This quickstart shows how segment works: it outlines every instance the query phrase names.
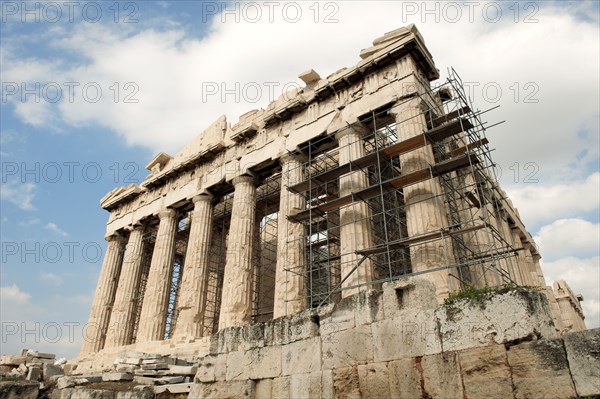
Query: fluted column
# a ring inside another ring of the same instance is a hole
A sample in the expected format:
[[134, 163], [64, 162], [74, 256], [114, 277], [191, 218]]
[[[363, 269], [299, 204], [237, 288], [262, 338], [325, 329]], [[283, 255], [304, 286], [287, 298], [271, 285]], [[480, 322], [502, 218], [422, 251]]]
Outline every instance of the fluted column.
[[[340, 242], [341, 264], [341, 279], [352, 273], [342, 284], [342, 297], [347, 297], [370, 287], [368, 286], [357, 287], [373, 280], [373, 262], [367, 258], [356, 270], [352, 271], [361, 259], [355, 251], [372, 247], [372, 239], [368, 205], [362, 200], [340, 208]], [[368, 131], [364, 128], [357, 126], [347, 126], [335, 134], [339, 147], [339, 166], [348, 163], [365, 155], [363, 136]], [[339, 177], [339, 196], [342, 197], [368, 187], [369, 183], [367, 174], [363, 171], [354, 171]]]
[[85, 330], [83, 346], [81, 351], [81, 355], [97, 352], [103, 348], [116, 292], [122, 265], [124, 248], [126, 242], [123, 237], [118, 234], [114, 234], [106, 238], [107, 242], [106, 252], [100, 273], [90, 314], [88, 323]]
[[298, 312], [304, 309], [306, 301], [304, 283], [305, 260], [306, 240], [304, 226], [300, 223], [294, 223], [288, 220], [288, 216], [306, 209], [304, 196], [287, 191], [287, 187], [300, 183], [304, 178], [302, 158], [296, 155], [286, 155], [280, 159], [282, 167], [280, 199], [280, 205], [278, 217], [277, 261], [276, 268], [273, 318], [276, 318]]
[[[408, 235], [412, 237], [440, 230], [446, 224], [444, 218], [443, 199], [434, 197], [442, 192], [437, 177], [423, 182], [404, 187], [404, 193]], [[413, 245], [410, 248], [412, 268], [413, 272], [419, 272], [453, 263], [451, 245], [449, 240], [437, 241]], [[418, 135], [426, 131], [427, 127], [420, 99], [417, 98], [399, 103], [389, 112], [396, 117], [398, 140], [403, 141]], [[434, 163], [433, 151], [430, 145], [409, 152], [399, 157], [403, 175], [425, 168]], [[423, 274], [424, 278], [430, 279], [436, 286], [436, 296], [439, 303], [449, 295], [448, 270], [439, 270]]]
[[531, 243], [527, 248], [526, 257], [531, 263], [531, 269], [533, 272], [532, 276], [532, 280], [533, 284], [542, 287], [546, 286], [545, 278], [541, 268], [540, 262], [541, 256], [536, 252], [534, 256], [533, 250]]
[[131, 230], [125, 251], [115, 299], [112, 310], [104, 348], [111, 348], [126, 345], [131, 343], [133, 328], [133, 324], [135, 320], [136, 296], [139, 286], [141, 275], [143, 256], [143, 235], [144, 231], [143, 226], [138, 225]]
[[159, 213], [160, 221], [155, 244], [140, 316], [136, 342], [145, 342], [162, 340], [164, 336], [166, 323], [166, 316], [171, 284], [171, 274], [174, 257], [175, 240], [178, 224], [177, 212], [171, 208]]
[[254, 243], [256, 188], [254, 179], [249, 176], [240, 176], [233, 179], [233, 184], [235, 189], [227, 248], [219, 323], [219, 329], [246, 324], [250, 323], [252, 310], [253, 264], [252, 260]]
[[519, 250], [517, 253], [517, 258], [519, 271], [519, 275], [522, 276], [522, 280], [519, 284], [532, 286], [536, 285], [536, 279], [532, 270], [531, 265], [530, 259], [527, 259], [527, 250], [522, 247], [524, 247], [522, 242], [520, 236], [518, 229], [512, 229], [511, 234], [514, 248]]
[[204, 194], [193, 197], [194, 210], [191, 216], [191, 224], [181, 284], [179, 291], [177, 306], [177, 319], [174, 332], [172, 336], [177, 339], [190, 339], [203, 336], [203, 324], [207, 293], [209, 253], [213, 225], [212, 220], [213, 214], [212, 195]]

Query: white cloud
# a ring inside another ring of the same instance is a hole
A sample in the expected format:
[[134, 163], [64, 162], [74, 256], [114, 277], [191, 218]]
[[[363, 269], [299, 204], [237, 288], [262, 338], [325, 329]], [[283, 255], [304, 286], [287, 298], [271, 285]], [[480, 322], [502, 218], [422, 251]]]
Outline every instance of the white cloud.
[[575, 293], [581, 293], [584, 298], [582, 305], [586, 319], [586, 324], [588, 328], [595, 328], [600, 327], [600, 257], [596, 256], [586, 259], [581, 259], [574, 257], [566, 257], [550, 262], [541, 261], [541, 266], [546, 278], [546, 282], [550, 285], [554, 281], [561, 279], [565, 280], [571, 287]]
[[25, 221], [22, 220], [17, 223], [17, 225], [23, 227], [28, 227], [32, 226], [37, 225], [41, 222], [39, 218], [36, 218], [30, 217]]
[[56, 225], [55, 223], [49, 222], [43, 227], [46, 229], [56, 234], [64, 237], [68, 236], [68, 233], [67, 233]]
[[545, 260], [552, 260], [562, 258], [569, 256], [576, 256], [579, 258], [587, 258], [598, 254], [600, 250], [600, 224], [581, 219], [559, 219], [552, 223], [542, 227], [534, 238], [540, 249], [540, 252]]
[[50, 283], [54, 285], [58, 285], [62, 284], [64, 278], [60, 276], [53, 273], [48, 272], [44, 272], [39, 275], [39, 279]]
[[[4, 74], [16, 82], [33, 76], [40, 81], [72, 81], [81, 83], [74, 103], [63, 101], [52, 110], [67, 124], [77, 126], [96, 124], [114, 130], [130, 144], [175, 152], [222, 114], [227, 114], [231, 123], [235, 122], [239, 115], [253, 108], [266, 106], [269, 98], [266, 82], [278, 82], [277, 95], [285, 82], [298, 82], [296, 75], [312, 67], [324, 77], [343, 66], [351, 66], [358, 61], [358, 49], [369, 46], [372, 39], [401, 26], [416, 22], [442, 72], [449, 66], [455, 66], [465, 81], [479, 83], [474, 95], [476, 103], [482, 109], [500, 104], [502, 108], [490, 117], [508, 121], [492, 131], [492, 146], [499, 148], [495, 156], [505, 168], [515, 162], [537, 162], [543, 173], [550, 175], [553, 170], [564, 171], [573, 164], [598, 155], [596, 146], [588, 146], [598, 120], [598, 25], [592, 22], [583, 22], [574, 16], [580, 7], [573, 7], [571, 14], [566, 7], [542, 6], [535, 16], [539, 23], [513, 23], [512, 11], [507, 10], [501, 23], [488, 23], [481, 16], [483, 2], [476, 10], [474, 24], [469, 21], [467, 9], [458, 23], [434, 21], [436, 16], [419, 14], [407, 18], [406, 9], [400, 2], [373, 2], [367, 7], [362, 2], [335, 2], [336, 9], [321, 9], [316, 24], [313, 3], [302, 4], [302, 18], [296, 24], [285, 18], [281, 6], [274, 12], [274, 22], [269, 21], [267, 9], [263, 9], [263, 16], [258, 23], [243, 17], [235, 24], [235, 16], [227, 15], [225, 24], [216, 15], [205, 38], [200, 39], [188, 37], [183, 28], [159, 31], [148, 29], [132, 34], [129, 27], [119, 25], [83, 24], [52, 36], [51, 45], [59, 50], [77, 53], [87, 62], [69, 68], [54, 60], [26, 60], [27, 66], [9, 61]], [[216, 95], [203, 99], [203, 85], [216, 83], [219, 88], [232, 89], [253, 82], [263, 88], [261, 101], [253, 102], [229, 94], [224, 102]], [[96, 103], [83, 101], [80, 86], [94, 81], [103, 89], [102, 99]], [[503, 93], [498, 102], [485, 101], [481, 87], [490, 82], [499, 84]], [[133, 97], [140, 101], [136, 104], [123, 102], [124, 96], [134, 90], [123, 88], [128, 81], [140, 88]], [[20, 115], [31, 123], [39, 123], [28, 110], [20, 110]], [[536, 103], [525, 103], [523, 98], [534, 91]], [[335, 23], [322, 23], [329, 12], [334, 12]], [[111, 88], [116, 81], [120, 90], [116, 103]], [[576, 156], [586, 149], [590, 152], [578, 162]], [[526, 83], [533, 83], [535, 91], [525, 88]], [[42, 113], [35, 117], [45, 118], [49, 115]]]
[[31, 296], [26, 292], [20, 290], [16, 284], [11, 284], [13, 285], [0, 287], [0, 295], [1, 303], [5, 303], [8, 302], [12, 304], [16, 304], [20, 305], [28, 302]]
[[549, 222], [558, 218], [578, 217], [588, 212], [598, 209], [600, 202], [600, 173], [596, 172], [590, 175], [584, 180], [573, 180], [567, 183], [549, 184], [523, 184], [506, 188], [508, 196], [519, 210], [521, 217], [530, 228], [544, 222]]
[[45, 101], [28, 100], [28, 101], [15, 103], [15, 112], [19, 118], [23, 120], [24, 122], [36, 127], [40, 127], [49, 125], [52, 126], [52, 121], [56, 117], [49, 103]]
[[9, 181], [11, 182], [0, 183], [0, 198], [8, 201], [20, 208], [24, 210], [34, 210], [33, 200], [35, 196], [35, 191], [36, 187], [32, 182], [21, 183]]

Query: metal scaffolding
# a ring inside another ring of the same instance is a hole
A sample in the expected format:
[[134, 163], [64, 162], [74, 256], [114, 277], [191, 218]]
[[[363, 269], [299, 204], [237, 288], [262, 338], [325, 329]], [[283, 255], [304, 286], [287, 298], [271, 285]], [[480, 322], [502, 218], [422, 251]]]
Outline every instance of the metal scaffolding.
[[225, 195], [217, 197], [218, 201], [214, 206], [212, 233], [211, 243], [209, 251], [209, 260], [208, 264], [206, 301], [202, 331], [204, 336], [209, 336], [218, 331], [219, 318], [224, 272], [227, 250], [227, 239], [229, 232], [231, 213], [233, 202], [233, 191]]
[[[332, 137], [323, 135], [305, 144], [301, 150], [308, 158], [301, 167], [306, 180], [287, 188], [291, 193], [304, 196], [308, 208], [290, 216], [290, 220], [303, 225], [306, 232], [306, 268], [287, 264], [289, 272], [302, 274], [306, 282], [307, 305], [313, 307], [337, 300], [343, 290], [356, 287], [342, 287], [344, 282], [368, 260], [373, 267], [373, 280], [362, 285], [375, 287], [404, 275], [426, 273], [442, 269], [447, 270], [450, 291], [462, 290], [467, 286], [483, 287], [519, 282], [515, 250], [502, 210], [503, 195], [495, 181], [485, 125], [465, 94], [462, 83], [455, 71], [451, 69], [447, 80], [440, 86], [420, 94], [423, 106], [421, 114], [413, 116], [426, 122], [426, 132], [405, 140], [399, 140], [398, 125], [409, 121], [396, 121], [389, 111], [393, 104], [363, 115], [355, 127], [357, 131], [370, 130], [361, 137], [365, 155], [340, 165], [339, 154], [343, 151]], [[340, 228], [344, 224], [356, 225], [357, 221], [370, 226], [370, 248], [353, 248], [355, 264], [343, 266], [339, 262], [346, 254], [340, 253]], [[407, 226], [407, 209], [421, 201], [433, 202], [443, 226], [433, 231], [410, 235]], [[425, 247], [437, 249], [444, 260], [443, 265], [426, 270], [414, 271], [415, 256]], [[416, 170], [402, 171], [402, 156], [430, 147], [435, 161]], [[358, 172], [368, 175], [368, 187], [353, 187], [351, 194], [340, 195], [340, 178]], [[359, 220], [340, 221], [340, 210], [358, 203], [366, 203], [370, 212]], [[418, 183], [431, 185], [432, 196], [417, 198], [405, 199], [405, 188]]]
[[153, 250], [156, 240], [158, 225], [155, 224], [147, 226], [142, 238], [142, 260], [139, 285], [135, 297], [134, 295], [135, 310], [131, 341], [132, 343], [136, 342], [137, 333], [139, 326], [139, 320], [141, 315], [141, 311], [143, 303], [143, 299], [146, 291], [146, 286], [150, 269]]
[[168, 300], [164, 339], [170, 338], [172, 334], [173, 328], [176, 324], [178, 314], [176, 309], [180, 286], [184, 268], [186, 251], [188, 243], [190, 228], [191, 212], [186, 212], [179, 222], [175, 239], [175, 247], [174, 251], [173, 264], [171, 268], [170, 279], [170, 286]]

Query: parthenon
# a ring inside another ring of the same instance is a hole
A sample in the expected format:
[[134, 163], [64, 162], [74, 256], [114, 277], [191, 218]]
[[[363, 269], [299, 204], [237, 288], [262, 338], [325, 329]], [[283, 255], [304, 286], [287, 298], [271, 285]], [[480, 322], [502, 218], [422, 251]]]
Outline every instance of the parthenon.
[[418, 277], [434, 284], [434, 301], [441, 305], [451, 293], [470, 288], [518, 286], [539, 287], [546, 295], [557, 331], [585, 330], [579, 297], [562, 281], [548, 288], [540, 266], [540, 253], [516, 210], [495, 178], [483, 114], [468, 99], [458, 74], [450, 68], [444, 81], [435, 83], [441, 76], [417, 28], [412, 25], [384, 34], [360, 52], [360, 62], [323, 78], [312, 69], [299, 75], [305, 86], [284, 93], [264, 109], [251, 110], [231, 124], [223, 115], [174, 156], [161, 152], [146, 165], [149, 173], [142, 183], [113, 189], [100, 202], [109, 215], [105, 237], [108, 242], [80, 357], [127, 348], [144, 350], [168, 343], [171, 353], [182, 352], [224, 329], [261, 323], [332, 304], [408, 276]]

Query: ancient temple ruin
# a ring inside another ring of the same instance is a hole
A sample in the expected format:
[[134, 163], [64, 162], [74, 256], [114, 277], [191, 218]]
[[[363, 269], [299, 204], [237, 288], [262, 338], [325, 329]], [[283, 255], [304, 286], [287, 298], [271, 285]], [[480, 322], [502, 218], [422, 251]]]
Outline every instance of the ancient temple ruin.
[[115, 353], [123, 348], [197, 356], [207, 354], [210, 337], [225, 329], [263, 323], [311, 309], [320, 309], [409, 276], [432, 282], [434, 303], [442, 304], [449, 294], [470, 287], [541, 286], [550, 304], [554, 326], [560, 331], [585, 330], [580, 300], [563, 281], [547, 288], [539, 263], [540, 253], [512, 204], [495, 179], [483, 112], [469, 101], [458, 74], [451, 68], [445, 81], [434, 83], [440, 75], [416, 27], [410, 26], [387, 33], [361, 52], [358, 64], [341, 69], [324, 78], [312, 69], [299, 76], [306, 86], [286, 92], [265, 109], [251, 110], [230, 124], [223, 115], [174, 156], [161, 152], [146, 165], [149, 173], [142, 183], [114, 189], [101, 200], [102, 207], [110, 213], [105, 236], [108, 242], [81, 354], [82, 360], [96, 353]]

